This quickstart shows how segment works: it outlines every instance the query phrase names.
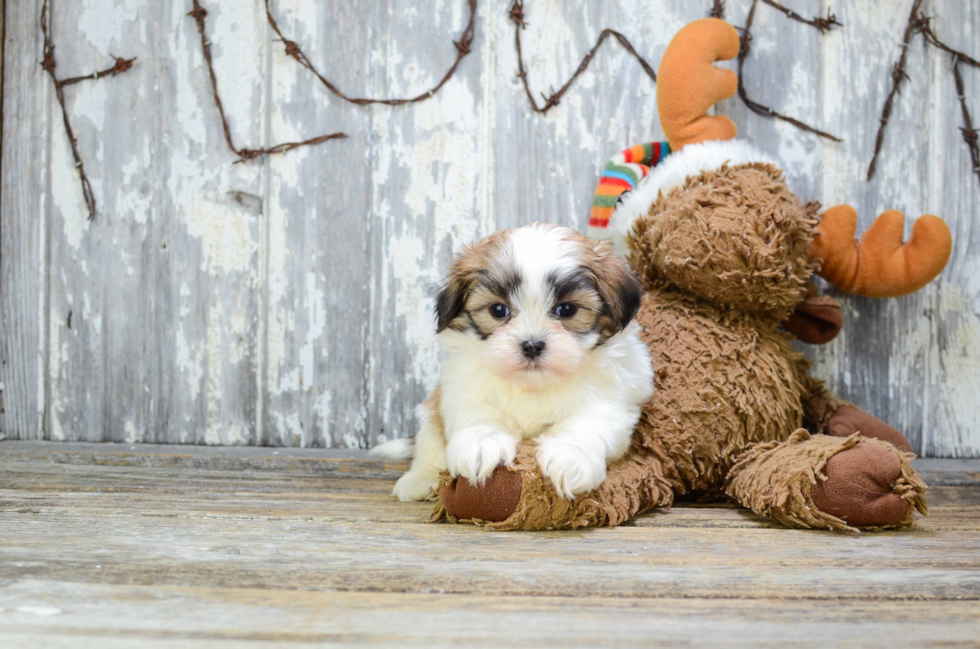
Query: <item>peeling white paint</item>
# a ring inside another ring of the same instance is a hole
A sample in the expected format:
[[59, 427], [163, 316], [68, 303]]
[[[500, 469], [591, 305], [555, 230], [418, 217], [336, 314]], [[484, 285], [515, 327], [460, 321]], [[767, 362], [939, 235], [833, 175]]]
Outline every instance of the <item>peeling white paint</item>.
[[97, 49], [99, 54], [106, 57], [120, 54], [120, 48], [124, 46], [120, 38], [128, 24], [139, 21], [142, 31], [146, 21], [140, 19], [139, 10], [142, 3], [137, 0], [124, 0], [113, 2], [111, 8], [106, 6], [106, 2], [91, 0], [84, 0], [77, 21], [77, 32], [91, 46]]
[[89, 215], [82, 195], [80, 178], [75, 166], [67, 136], [63, 128], [52, 130], [52, 141], [51, 182], [54, 187], [64, 188], [64, 191], [52, 192], [53, 206], [62, 218], [62, 236], [72, 248], [79, 249], [83, 237], [90, 227]]
[[207, 200], [199, 196], [193, 196], [182, 214], [188, 234], [200, 239], [202, 249], [201, 270], [205, 272], [226, 271], [245, 272], [249, 270], [258, 248], [257, 240], [253, 233], [257, 224], [256, 219], [245, 211], [224, 203]]
[[141, 441], [135, 423], [131, 420], [127, 420], [124, 425], [124, 442], [129, 443], [136, 443]]

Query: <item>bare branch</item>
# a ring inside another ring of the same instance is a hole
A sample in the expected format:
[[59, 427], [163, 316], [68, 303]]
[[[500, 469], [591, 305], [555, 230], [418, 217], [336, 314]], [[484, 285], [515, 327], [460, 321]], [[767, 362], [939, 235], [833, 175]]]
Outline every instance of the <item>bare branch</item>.
[[60, 80], [55, 73], [57, 62], [54, 55], [55, 47], [49, 32], [48, 15], [48, 0], [44, 0], [41, 11], [40, 24], [43, 36], [43, 57], [40, 65], [48, 74], [52, 80], [61, 110], [64, 125], [71, 149], [76, 168], [78, 169], [84, 200], [89, 213], [89, 219], [94, 221], [97, 211], [96, 200], [89, 180], [87, 176], [68, 114], [63, 88], [86, 80], [96, 80], [106, 76], [114, 76], [129, 70], [136, 59], [128, 59], [117, 57], [114, 65], [107, 69], [87, 75]]

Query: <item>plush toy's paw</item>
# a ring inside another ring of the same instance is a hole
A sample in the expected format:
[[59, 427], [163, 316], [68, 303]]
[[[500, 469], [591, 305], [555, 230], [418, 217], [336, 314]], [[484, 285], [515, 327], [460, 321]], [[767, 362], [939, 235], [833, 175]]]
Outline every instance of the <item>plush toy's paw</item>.
[[812, 500], [819, 510], [842, 520], [852, 527], [886, 527], [899, 524], [909, 516], [912, 503], [903, 496], [897, 484], [902, 476], [902, 459], [894, 451], [882, 445], [867, 443], [862, 443], [840, 452], [828, 459], [823, 471], [827, 480], [818, 479], [811, 492]]
[[466, 478], [460, 477], [442, 487], [440, 493], [441, 503], [447, 515], [459, 520], [480, 520], [490, 522], [498, 522], [506, 520], [515, 510], [520, 500], [522, 488], [522, 478], [520, 473], [498, 466], [481, 487], [476, 486]]
[[445, 472], [441, 477], [440, 500], [433, 511], [432, 522], [447, 518], [453, 522], [470, 522], [496, 530], [549, 530], [618, 525], [637, 512], [660, 506], [669, 506], [673, 496], [669, 482], [663, 476], [662, 464], [655, 456], [643, 453], [631, 453], [609, 466], [605, 481], [592, 493], [570, 500], [558, 494], [552, 481], [541, 472], [537, 454], [540, 449], [531, 443], [525, 442], [519, 445], [513, 467], [496, 469], [481, 487], [463, 477], [452, 478]]
[[508, 466], [512, 464], [516, 455], [517, 447], [515, 438], [492, 426], [471, 426], [453, 434], [447, 442], [447, 469], [450, 475], [463, 477], [478, 486], [482, 485], [498, 466], [503, 465]]
[[438, 495], [436, 489], [439, 483], [439, 471], [434, 469], [428, 471], [417, 468], [413, 468], [404, 474], [395, 484], [392, 494], [403, 502], [428, 500], [435, 499]]
[[540, 444], [536, 455], [538, 463], [542, 471], [551, 481], [557, 493], [564, 498], [571, 500], [577, 495], [597, 488], [606, 477], [606, 465], [605, 458], [596, 452], [585, 449], [571, 442], [564, 440], [559, 436], [546, 438]]
[[758, 443], [746, 450], [730, 471], [726, 492], [743, 505], [764, 516], [772, 518], [788, 526], [853, 530], [909, 527], [913, 522], [913, 507], [923, 514], [928, 514], [925, 498], [926, 485], [911, 466], [911, 454], [900, 451], [887, 442], [855, 435], [845, 438], [828, 435], [813, 435], [800, 428], [783, 442]]
[[829, 419], [827, 423], [827, 434], [837, 437], [848, 437], [856, 433], [863, 437], [874, 438], [890, 443], [898, 449], [904, 452], [911, 452], [912, 448], [907, 439], [896, 429], [877, 418], [857, 408], [849, 406], [842, 406]]

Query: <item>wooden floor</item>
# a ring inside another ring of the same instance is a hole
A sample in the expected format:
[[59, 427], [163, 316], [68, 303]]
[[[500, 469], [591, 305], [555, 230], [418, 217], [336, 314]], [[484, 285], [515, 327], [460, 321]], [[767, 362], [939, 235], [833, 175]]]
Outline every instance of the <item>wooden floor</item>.
[[787, 530], [732, 506], [684, 506], [643, 516], [620, 528], [578, 532], [495, 533], [467, 526], [426, 523], [431, 505], [396, 503], [387, 495], [402, 465], [365, 459], [363, 454], [330, 451], [1, 442], [0, 447], [0, 647], [97, 647], [250, 645], [287, 643], [444, 646], [626, 646], [657, 643], [757, 643], [922, 645], [936, 643], [976, 645], [980, 637], [980, 460], [917, 461], [929, 484], [930, 514], [912, 531], [858, 534]]

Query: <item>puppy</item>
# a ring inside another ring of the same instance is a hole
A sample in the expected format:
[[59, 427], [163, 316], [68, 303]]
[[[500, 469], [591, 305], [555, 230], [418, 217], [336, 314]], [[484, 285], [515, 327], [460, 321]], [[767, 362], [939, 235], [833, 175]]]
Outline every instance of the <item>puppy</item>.
[[653, 394], [653, 375], [647, 347], [638, 338], [639, 325], [632, 321], [640, 304], [641, 286], [624, 261], [613, 254], [610, 244], [589, 239], [566, 227], [537, 223], [520, 228], [498, 232], [465, 249], [454, 261], [436, 302], [437, 334], [444, 357], [439, 387], [418, 409], [419, 430], [415, 440], [396, 440], [375, 448], [372, 454], [389, 457], [414, 457], [410, 470], [397, 481], [392, 494], [403, 501], [433, 499], [442, 469], [481, 485], [499, 465], [511, 465], [519, 442], [526, 439], [536, 442], [538, 464], [566, 499], [596, 488], [606, 476], [606, 464], [624, 456], [643, 403]]

